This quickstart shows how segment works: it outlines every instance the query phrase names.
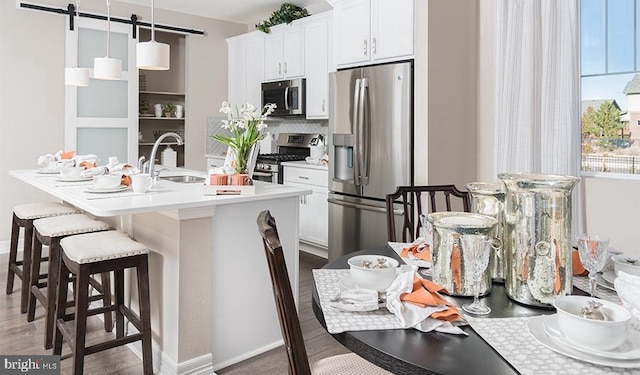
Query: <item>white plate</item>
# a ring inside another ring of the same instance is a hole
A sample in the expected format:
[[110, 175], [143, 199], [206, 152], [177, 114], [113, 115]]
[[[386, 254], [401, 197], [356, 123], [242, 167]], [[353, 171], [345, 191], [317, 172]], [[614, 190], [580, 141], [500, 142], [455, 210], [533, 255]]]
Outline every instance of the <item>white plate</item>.
[[113, 188], [99, 188], [92, 186], [88, 187], [86, 191], [86, 192], [93, 193], [110, 193], [123, 191], [129, 189], [129, 186], [124, 185], [120, 185], [120, 186]]
[[75, 182], [88, 181], [92, 179], [91, 177], [61, 177], [63, 176], [56, 178], [56, 181], [63, 182]]
[[620, 368], [640, 368], [640, 359], [628, 360], [607, 358], [598, 356], [581, 351], [564, 344], [559, 340], [549, 335], [545, 329], [545, 323], [551, 318], [555, 319], [555, 316], [543, 315], [530, 318], [527, 324], [531, 334], [536, 340], [549, 349], [558, 353], [574, 359], [598, 365]]
[[604, 280], [612, 285], [614, 285], [614, 284], [616, 277], [615, 272], [613, 271], [605, 271], [602, 275], [602, 277]]
[[37, 170], [36, 169], [36, 173], [43, 174], [58, 174], [60, 173], [59, 169], [53, 169], [41, 168]]
[[599, 286], [612, 291], [616, 291], [614, 285], [611, 283], [605, 280], [603, 276], [599, 274], [598, 273], [596, 282], [598, 286]]

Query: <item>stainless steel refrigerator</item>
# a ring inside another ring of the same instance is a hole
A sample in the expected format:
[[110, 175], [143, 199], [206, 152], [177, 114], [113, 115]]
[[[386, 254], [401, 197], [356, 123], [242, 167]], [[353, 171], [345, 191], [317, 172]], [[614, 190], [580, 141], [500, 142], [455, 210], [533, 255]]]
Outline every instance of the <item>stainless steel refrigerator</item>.
[[384, 245], [387, 240], [385, 197], [395, 191], [397, 185], [411, 185], [413, 181], [413, 146], [412, 142], [413, 126], [413, 74], [411, 61], [393, 64], [372, 66], [339, 71], [330, 75], [329, 156], [329, 242], [328, 251], [329, 261], [353, 251]]

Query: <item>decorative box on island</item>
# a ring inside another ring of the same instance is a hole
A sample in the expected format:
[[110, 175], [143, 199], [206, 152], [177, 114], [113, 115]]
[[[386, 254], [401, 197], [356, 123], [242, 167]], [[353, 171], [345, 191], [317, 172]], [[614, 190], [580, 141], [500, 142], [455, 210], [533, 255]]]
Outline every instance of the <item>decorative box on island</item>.
[[232, 174], [230, 175], [219, 173], [215, 170], [211, 170], [203, 188], [204, 195], [255, 195], [255, 187], [248, 174]]

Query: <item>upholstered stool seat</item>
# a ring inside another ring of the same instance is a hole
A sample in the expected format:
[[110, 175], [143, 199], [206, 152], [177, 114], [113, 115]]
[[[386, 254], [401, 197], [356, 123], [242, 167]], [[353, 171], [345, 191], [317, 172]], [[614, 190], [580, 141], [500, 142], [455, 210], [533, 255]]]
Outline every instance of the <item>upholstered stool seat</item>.
[[[35, 318], [36, 298], [45, 308], [45, 349], [52, 348], [53, 340], [56, 296], [56, 289], [59, 276], [60, 258], [60, 241], [67, 236], [110, 230], [109, 225], [103, 222], [95, 220], [84, 214], [75, 214], [55, 217], [51, 217], [34, 220], [33, 225], [35, 231], [33, 244], [32, 255], [30, 290], [27, 319], [32, 322]], [[108, 272], [101, 275], [101, 282], [91, 279], [92, 284], [101, 294], [94, 296], [90, 296], [90, 300], [102, 299], [104, 306], [109, 306], [111, 302], [110, 276]], [[46, 282], [39, 282], [40, 268], [40, 261], [42, 253], [42, 245], [49, 245], [49, 258]], [[112, 319], [111, 312], [105, 312], [105, 328], [109, 333], [112, 329]], [[47, 287], [46, 296], [41, 289]]]
[[[69, 272], [76, 276], [76, 287], [75, 310], [73, 314], [66, 314], [65, 309], [56, 308], [56, 328], [53, 355], [61, 355], [63, 338], [71, 348], [73, 360], [73, 374], [78, 375], [83, 374], [84, 356], [140, 340], [142, 341], [143, 372], [149, 375], [153, 373], [152, 364], [150, 307], [147, 247], [131, 239], [124, 233], [117, 231], [107, 231], [65, 237], [60, 242], [63, 251], [58, 285], [57, 306], [64, 306], [67, 299]], [[116, 338], [108, 341], [85, 347], [86, 326], [87, 316], [115, 310], [116, 318]], [[91, 274], [114, 271], [115, 304], [97, 309], [89, 309], [88, 289]], [[138, 316], [124, 304], [124, 272], [125, 268], [136, 268], [140, 315]], [[135, 334], [124, 335], [124, 317], [140, 332]]]
[[[21, 312], [26, 314], [28, 302], [31, 264], [31, 254], [33, 235], [33, 227], [32, 223], [36, 219], [64, 215], [75, 214], [80, 212], [79, 210], [56, 202], [46, 202], [44, 203], [34, 203], [18, 205], [13, 208], [12, 229], [11, 228], [10, 246], [6, 290], [6, 294], [12, 294], [13, 290], [15, 275], [21, 279]], [[23, 257], [21, 261], [17, 259], [20, 228], [24, 228], [24, 238]]]

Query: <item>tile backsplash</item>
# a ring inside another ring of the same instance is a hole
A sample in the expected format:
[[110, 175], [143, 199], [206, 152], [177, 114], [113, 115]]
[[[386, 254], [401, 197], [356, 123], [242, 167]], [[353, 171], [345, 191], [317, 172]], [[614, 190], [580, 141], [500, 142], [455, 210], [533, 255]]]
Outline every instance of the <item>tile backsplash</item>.
[[[327, 136], [328, 132], [328, 120], [307, 120], [303, 118], [277, 118], [266, 121], [269, 131], [277, 139], [278, 133], [318, 133]], [[206, 135], [207, 141], [206, 154], [222, 154], [226, 153], [227, 146], [210, 138], [210, 136], [229, 131], [221, 128], [222, 123], [221, 121], [227, 117], [217, 116], [213, 116], [206, 119]]]

